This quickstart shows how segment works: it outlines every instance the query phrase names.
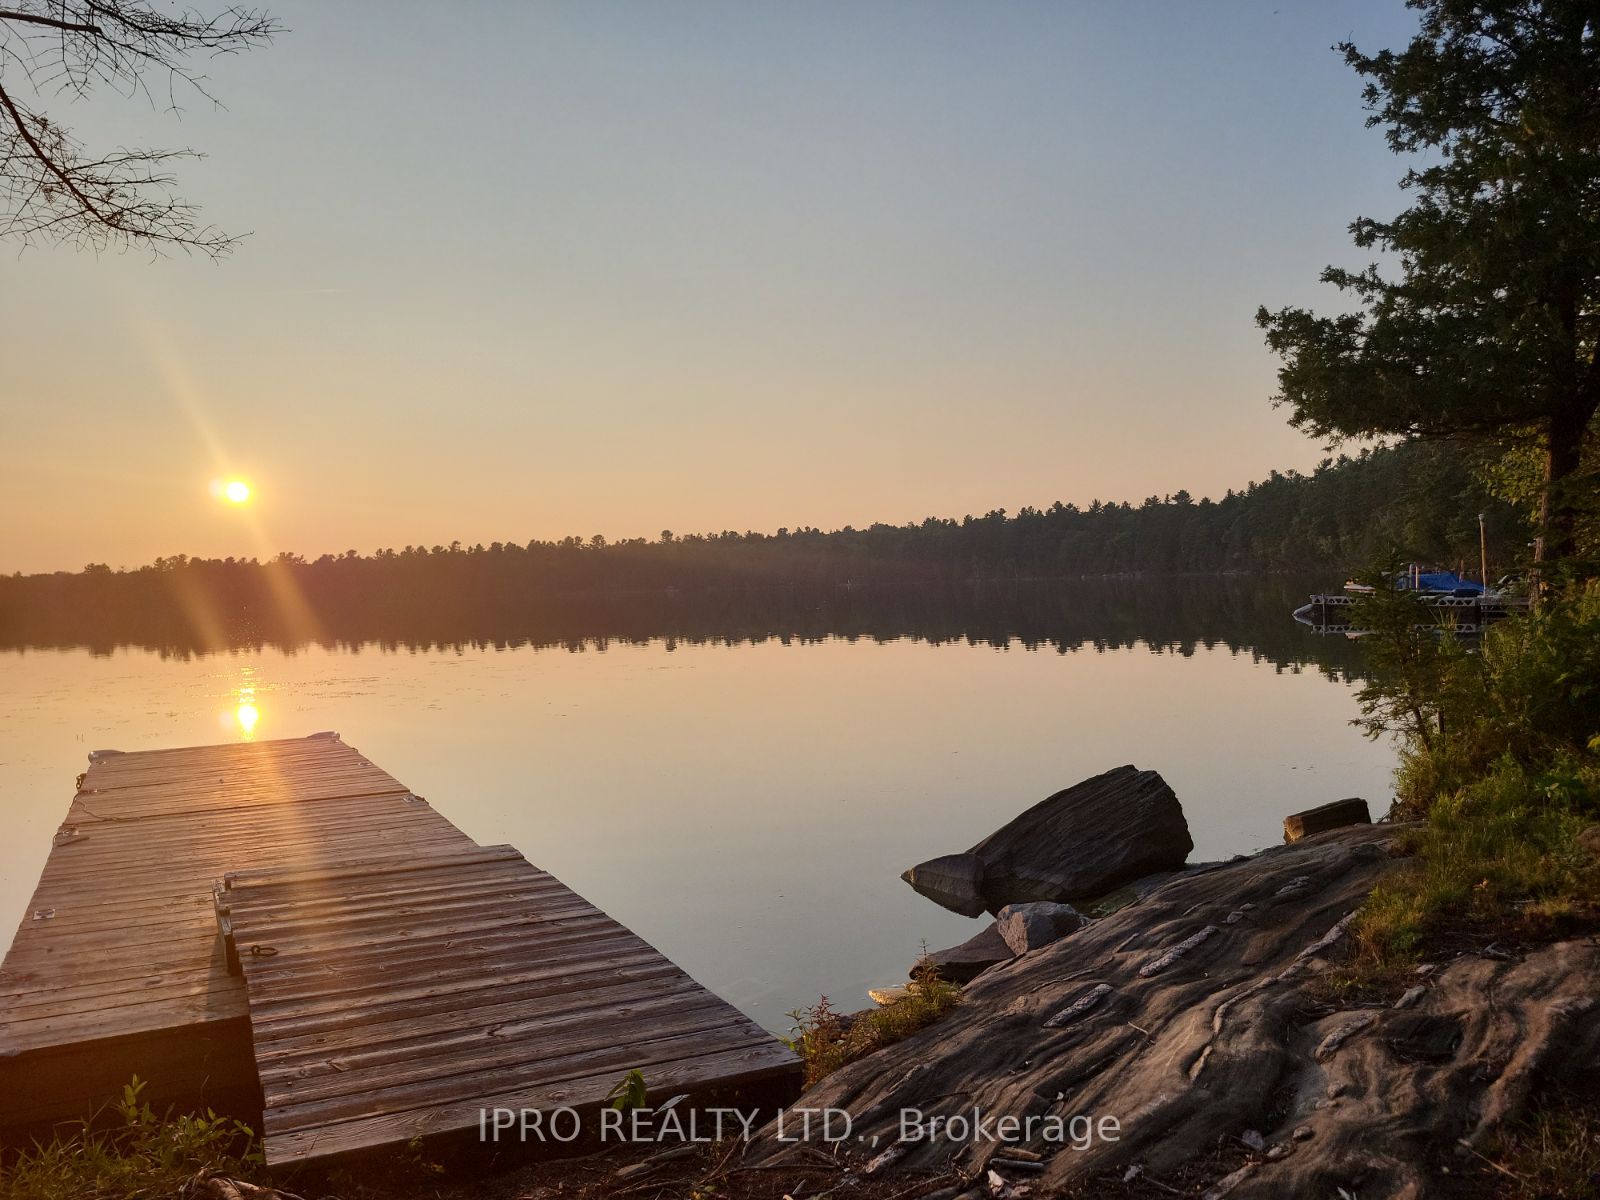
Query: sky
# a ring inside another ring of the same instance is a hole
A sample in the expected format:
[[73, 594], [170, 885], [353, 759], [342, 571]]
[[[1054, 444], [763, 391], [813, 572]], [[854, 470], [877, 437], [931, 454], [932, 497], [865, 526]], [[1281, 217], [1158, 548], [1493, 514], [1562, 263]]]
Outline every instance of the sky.
[[[316, 554], [425, 544], [869, 524], [1187, 491], [1211, 496], [1323, 456], [1271, 403], [1276, 365], [1252, 319], [1258, 304], [1340, 306], [1317, 276], [1326, 263], [1362, 264], [1346, 230], [1353, 217], [1397, 212], [1402, 164], [1364, 123], [1359, 81], [1331, 44], [1401, 45], [1416, 26], [1401, 0], [1058, 0], [1054, 3], [820, 0], [803, 4], [660, 0], [451, 5], [267, 2], [289, 30], [268, 47], [205, 65], [222, 110], [191, 94], [177, 115], [107, 92], [46, 107], [89, 145], [193, 146], [208, 157], [182, 167], [183, 192], [223, 229], [251, 234], [226, 261], [9, 246], [0, 260], [0, 571], [136, 566], [163, 555]], [[249, 480], [249, 504], [220, 504], [211, 483]]]

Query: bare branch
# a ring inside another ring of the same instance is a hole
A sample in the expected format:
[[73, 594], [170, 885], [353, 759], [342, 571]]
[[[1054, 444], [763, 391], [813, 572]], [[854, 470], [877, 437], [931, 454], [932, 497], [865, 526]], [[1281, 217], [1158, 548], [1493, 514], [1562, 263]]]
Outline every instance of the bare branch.
[[156, 103], [146, 75], [166, 75], [166, 109], [178, 111], [177, 91], [185, 86], [216, 104], [203, 76], [189, 66], [190, 56], [234, 54], [269, 41], [282, 27], [260, 10], [231, 6], [211, 17], [186, 8], [163, 13], [149, 0], [12, 0], [12, 7], [0, 8], [0, 238], [65, 241], [94, 248], [140, 246], [158, 253], [169, 246], [224, 255], [237, 240], [197, 221], [196, 208], [177, 199], [169, 163], [178, 158], [199, 156], [190, 151], [125, 149], [88, 156], [67, 131], [44, 115], [41, 104], [23, 100], [19, 85], [39, 99], [49, 90], [88, 96], [98, 84], [130, 97], [142, 93]]

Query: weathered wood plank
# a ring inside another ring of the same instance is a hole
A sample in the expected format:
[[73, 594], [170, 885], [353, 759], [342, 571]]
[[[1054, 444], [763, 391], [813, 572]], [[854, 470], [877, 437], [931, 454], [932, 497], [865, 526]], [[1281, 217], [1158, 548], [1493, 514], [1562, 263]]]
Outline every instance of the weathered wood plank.
[[[508, 847], [481, 847], [358, 751], [332, 737], [92, 756], [0, 975], [0, 1127], [78, 1116], [106, 1102], [134, 1073], [150, 1080], [159, 1101], [193, 1106], [223, 1095], [267, 1096], [267, 1150], [273, 1161], [286, 1162], [384, 1145], [412, 1130], [441, 1134], [475, 1125], [478, 1108], [514, 1097], [570, 1097], [597, 1104], [624, 1070], [645, 1069], [652, 1085], [686, 1091], [796, 1076], [794, 1055], [634, 934]], [[220, 899], [242, 955], [242, 975], [230, 975], [211, 886], [226, 879]]]
[[[0, 1091], [16, 1101], [0, 1109], [0, 1123], [70, 1117], [104, 1103], [136, 1069], [144, 1079], [203, 1078], [207, 1068], [186, 1047], [211, 1044], [201, 1030], [218, 1028], [222, 1063], [236, 1062], [239, 1039], [248, 1065], [247, 1003], [242, 979], [227, 974], [209, 898], [213, 880], [242, 863], [320, 864], [392, 853], [416, 856], [472, 847], [472, 840], [352, 747], [332, 737], [138, 752], [92, 758], [0, 971]], [[256, 1086], [253, 1075], [220, 1084]], [[50, 1087], [34, 1086], [48, 1071]]]
[[740, 1012], [696, 983], [655, 949], [508, 848], [487, 848], [416, 862], [351, 863], [346, 870], [254, 870], [234, 876], [226, 901], [237, 944], [269, 944], [271, 957], [240, 957], [249, 991], [253, 1037], [265, 1103], [265, 1147], [269, 1162], [285, 1163], [390, 1144], [397, 1138], [470, 1129], [478, 1122], [474, 1100], [547, 1086], [582, 1103], [598, 1103], [626, 1070], [640, 1069], [653, 1087], [668, 1079], [680, 1092], [727, 1086], [729, 1073], [797, 1074], [795, 1055]]

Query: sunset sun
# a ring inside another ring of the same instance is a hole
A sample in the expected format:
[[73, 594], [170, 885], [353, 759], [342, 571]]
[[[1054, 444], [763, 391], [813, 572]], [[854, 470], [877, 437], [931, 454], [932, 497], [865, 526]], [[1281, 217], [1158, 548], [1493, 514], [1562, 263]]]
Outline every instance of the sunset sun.
[[242, 505], [250, 499], [252, 492], [250, 486], [242, 480], [232, 480], [225, 483], [222, 489], [222, 495], [229, 502], [236, 505]]

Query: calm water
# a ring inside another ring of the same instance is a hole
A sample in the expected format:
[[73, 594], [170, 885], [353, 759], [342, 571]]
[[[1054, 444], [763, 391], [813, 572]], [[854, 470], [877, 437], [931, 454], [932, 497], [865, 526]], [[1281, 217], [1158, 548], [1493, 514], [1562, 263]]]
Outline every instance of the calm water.
[[862, 1005], [866, 987], [900, 980], [924, 941], [941, 947], [980, 927], [917, 896], [897, 878], [903, 867], [935, 854], [961, 850], [1049, 792], [1122, 762], [1160, 770], [1182, 799], [1200, 858], [1222, 857], [1278, 842], [1286, 812], [1354, 794], [1385, 804], [1393, 754], [1350, 728], [1356, 647], [1301, 632], [1288, 617], [1293, 586], [1180, 581], [1113, 588], [1053, 588], [957, 603], [831, 597], [814, 606], [792, 602], [763, 622], [759, 603], [715, 619], [662, 615], [660, 637], [635, 612], [626, 641], [564, 629], [556, 645], [538, 632], [449, 646], [425, 639], [242, 649], [200, 656], [137, 646], [0, 650], [0, 794], [8, 819], [0, 856], [0, 901], [6, 933], [22, 912], [90, 749], [141, 749], [337, 730], [481, 843], [512, 843], [770, 1028], [786, 1029], [785, 1012], [824, 993], [845, 1008]]

